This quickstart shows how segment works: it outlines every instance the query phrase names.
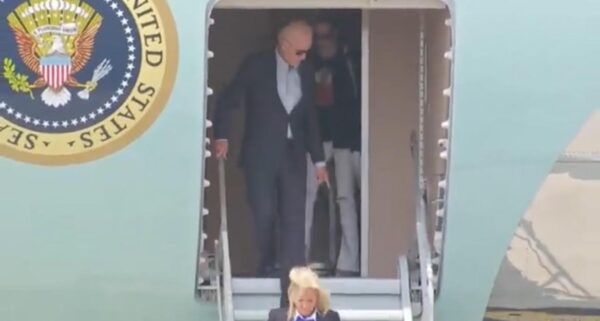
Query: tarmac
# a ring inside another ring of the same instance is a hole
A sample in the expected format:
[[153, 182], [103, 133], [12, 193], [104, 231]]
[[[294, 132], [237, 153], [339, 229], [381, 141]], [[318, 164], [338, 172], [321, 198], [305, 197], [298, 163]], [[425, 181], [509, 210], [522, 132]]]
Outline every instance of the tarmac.
[[557, 160], [516, 230], [500, 269], [489, 302], [485, 321], [600, 321], [600, 111], [591, 116], [580, 132]]

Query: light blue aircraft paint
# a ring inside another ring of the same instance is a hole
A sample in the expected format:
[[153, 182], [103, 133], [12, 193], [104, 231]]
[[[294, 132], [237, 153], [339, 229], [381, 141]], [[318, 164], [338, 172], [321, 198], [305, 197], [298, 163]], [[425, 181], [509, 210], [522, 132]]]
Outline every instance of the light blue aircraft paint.
[[448, 220], [444, 259], [442, 289], [437, 305], [436, 316], [442, 320], [481, 320], [500, 264], [515, 227], [532, 200], [534, 195], [560, 153], [574, 137], [597, 104], [600, 94], [596, 89], [600, 83], [597, 76], [600, 66], [600, 46], [594, 39], [594, 31], [600, 26], [598, 4], [590, 1], [501, 1], [455, 1], [456, 45], [453, 127]]
[[[195, 281], [203, 175], [204, 109], [207, 0], [153, 1], [167, 3], [173, 18], [177, 35], [177, 67], [172, 91], [163, 111], [144, 133], [112, 153], [84, 162], [61, 166], [49, 166], [15, 159], [5, 126], [12, 115], [2, 114], [0, 130], [2, 158], [0, 162], [2, 206], [0, 218], [0, 319], [4, 321], [89, 321], [214, 320], [218, 318], [216, 305], [204, 303], [195, 296]], [[478, 321], [482, 319], [495, 276], [515, 227], [558, 154], [573, 137], [600, 99], [600, 47], [596, 30], [600, 30], [600, 3], [591, 0], [551, 1], [514, 1], [456, 0], [452, 7], [455, 39], [451, 157], [449, 202], [441, 290], [436, 305], [436, 319], [446, 321]], [[20, 73], [28, 72], [30, 83], [36, 79], [14, 52], [6, 53], [4, 48], [14, 48], [14, 41], [1, 38], [0, 57], [11, 55]], [[0, 85], [0, 100], [14, 94], [3, 79]], [[76, 75], [81, 83], [90, 78], [96, 63], [95, 59], [85, 75]], [[101, 80], [91, 95], [103, 93]], [[5, 17], [0, 17], [1, 28], [7, 28]], [[44, 158], [38, 154], [25, 157], [31, 160]], [[74, 100], [80, 89], [71, 89]], [[131, 6], [138, 1], [128, 0], [124, 4]], [[4, 1], [0, 6], [14, 6]]]
[[[58, 167], [35, 165], [3, 157], [0, 161], [2, 213], [0, 220], [0, 319], [7, 321], [45, 320], [51, 321], [84, 320], [90, 321], [123, 320], [213, 320], [215, 308], [199, 301], [194, 295], [198, 240], [202, 169], [203, 113], [201, 106], [204, 92], [204, 3], [188, 1], [149, 1], [153, 3], [168, 3], [176, 28], [178, 41], [177, 60], [176, 79], [167, 104], [155, 123], [139, 138], [117, 152], [87, 163]], [[4, 58], [10, 40], [2, 39], [0, 54]], [[0, 98], [5, 99], [9, 89], [2, 78]], [[19, 61], [17, 71], [30, 73], [15, 54], [12, 60]], [[114, 55], [110, 59], [115, 71], [122, 58]], [[92, 71], [76, 76], [82, 81], [91, 77]], [[104, 83], [100, 80], [97, 90], [90, 94], [102, 93]], [[88, 2], [98, 8], [105, 6], [104, 1]], [[132, 7], [137, 1], [118, 1]], [[8, 144], [4, 134], [1, 148], [7, 148]], [[0, 3], [0, 10], [15, 1]], [[0, 23], [5, 27], [7, 18], [1, 17]], [[104, 47], [95, 50], [109, 50], [105, 41]], [[70, 89], [75, 99], [76, 89]], [[115, 42], [122, 39], [114, 35]]]

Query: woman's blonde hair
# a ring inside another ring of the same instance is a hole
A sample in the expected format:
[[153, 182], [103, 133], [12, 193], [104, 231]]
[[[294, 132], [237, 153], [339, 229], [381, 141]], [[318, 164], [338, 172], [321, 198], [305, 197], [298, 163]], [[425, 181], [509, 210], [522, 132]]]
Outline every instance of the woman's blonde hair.
[[330, 308], [330, 297], [328, 292], [321, 287], [318, 275], [313, 270], [308, 267], [295, 267], [289, 272], [290, 284], [288, 290], [289, 306], [288, 315], [288, 319], [292, 319], [296, 311], [295, 303], [305, 290], [315, 290], [317, 293], [317, 301], [316, 308], [319, 313], [326, 314]]

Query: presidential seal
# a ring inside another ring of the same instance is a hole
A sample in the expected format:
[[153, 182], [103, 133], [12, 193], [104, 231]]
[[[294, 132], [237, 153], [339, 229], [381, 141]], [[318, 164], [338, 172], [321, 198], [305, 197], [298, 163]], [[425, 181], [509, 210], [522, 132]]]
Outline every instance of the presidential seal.
[[156, 119], [164, 107], [172, 89], [177, 66], [177, 38], [172, 17], [164, 0], [0, 0], [0, 102], [0, 154], [14, 159], [31, 163], [53, 165], [79, 163], [100, 158], [123, 147], [142, 134]]

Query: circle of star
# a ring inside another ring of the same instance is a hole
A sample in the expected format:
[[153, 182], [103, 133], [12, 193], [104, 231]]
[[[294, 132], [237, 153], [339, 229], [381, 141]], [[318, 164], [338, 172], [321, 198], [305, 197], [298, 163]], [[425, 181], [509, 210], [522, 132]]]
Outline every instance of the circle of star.
[[[133, 76], [135, 69], [134, 61], [136, 48], [134, 44], [133, 29], [130, 27], [129, 22], [124, 16], [124, 12], [115, 0], [104, 0], [120, 19], [126, 38], [128, 45], [128, 57], [127, 70], [121, 82], [119, 87], [109, 100], [99, 107], [86, 115], [80, 117], [67, 120], [57, 121], [51, 121], [38, 118], [34, 118], [20, 112], [16, 111], [4, 101], [0, 100], [0, 113], [4, 112], [10, 117], [28, 124], [32, 124], [37, 127], [50, 128], [60, 128], [58, 127], [67, 128], [72, 127], [92, 121], [114, 107], [114, 105], [124, 93], [126, 88], [130, 85], [129, 81]], [[0, 4], [4, 3], [4, 0], [0, 0]]]

